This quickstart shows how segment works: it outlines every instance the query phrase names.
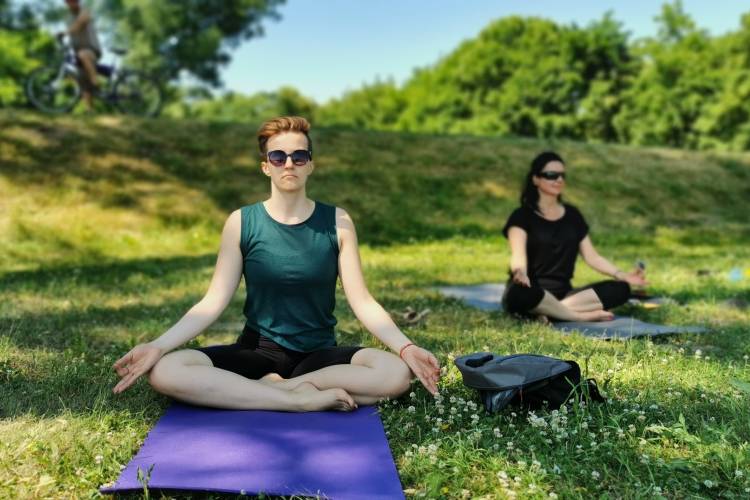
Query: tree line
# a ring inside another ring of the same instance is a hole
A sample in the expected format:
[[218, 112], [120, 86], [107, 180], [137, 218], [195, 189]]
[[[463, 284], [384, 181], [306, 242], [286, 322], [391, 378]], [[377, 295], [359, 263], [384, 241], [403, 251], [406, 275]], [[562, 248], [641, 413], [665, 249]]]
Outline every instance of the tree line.
[[[320, 105], [291, 87], [249, 95], [231, 92], [217, 97], [210, 90], [220, 86], [220, 68], [230, 60], [230, 49], [241, 41], [262, 34], [262, 21], [278, 17], [276, 10], [283, 0], [155, 0], [149, 3], [135, 0], [99, 0], [98, 7], [114, 38], [128, 45], [132, 58], [174, 82], [177, 76], [187, 74], [200, 85], [189, 87], [173, 85], [172, 102], [165, 111], [172, 116], [257, 123], [274, 114], [302, 114], [320, 125], [422, 133], [483, 134], [565, 138], [584, 141], [710, 149], [747, 150], [750, 144], [750, 13], [742, 16], [737, 30], [715, 36], [696, 25], [679, 0], [664, 4], [656, 19], [658, 28], [656, 35], [635, 40], [611, 13], [584, 26], [557, 23], [547, 19], [514, 16], [496, 20], [434, 64], [417, 69], [402, 86], [390, 81], [376, 81]], [[10, 9], [8, 0], [0, 0], [0, 104], [11, 105], [21, 102], [19, 83], [35, 62], [49, 52], [51, 43], [30, 11]]]
[[609, 14], [587, 26], [563, 25], [540, 18], [508, 17], [493, 22], [476, 37], [467, 41], [434, 65], [416, 71], [402, 87], [389, 81], [372, 83], [329, 102], [317, 110], [316, 119], [322, 124], [411, 132], [506, 135], [565, 138], [584, 141], [710, 149], [747, 150], [750, 143], [750, 13], [743, 15], [738, 30], [715, 37], [697, 26], [678, 1], [662, 5], [656, 36], [631, 41], [623, 26]]

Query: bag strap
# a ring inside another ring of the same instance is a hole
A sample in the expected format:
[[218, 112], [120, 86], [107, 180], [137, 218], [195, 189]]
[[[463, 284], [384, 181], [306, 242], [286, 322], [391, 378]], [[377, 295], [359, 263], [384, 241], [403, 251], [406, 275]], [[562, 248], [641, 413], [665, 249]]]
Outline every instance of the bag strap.
[[601, 394], [598, 388], [596, 380], [592, 378], [585, 380], [587, 391], [590, 399], [596, 402], [602, 403], [606, 402], [605, 398]]

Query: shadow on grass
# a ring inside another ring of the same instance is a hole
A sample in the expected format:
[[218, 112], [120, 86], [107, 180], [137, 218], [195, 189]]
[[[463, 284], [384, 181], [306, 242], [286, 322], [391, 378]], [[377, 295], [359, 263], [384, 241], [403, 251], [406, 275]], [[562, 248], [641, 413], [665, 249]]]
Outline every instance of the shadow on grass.
[[143, 284], [129, 284], [128, 279], [136, 274], [146, 279], [163, 280], [178, 278], [181, 273], [193, 272], [197, 269], [213, 267], [216, 261], [216, 254], [205, 254], [194, 256], [181, 256], [165, 258], [155, 257], [105, 262], [98, 260], [96, 264], [82, 265], [62, 265], [31, 270], [15, 271], [0, 273], [0, 293], [9, 292], [20, 289], [30, 289], [47, 293], [47, 290], [54, 287], [85, 286], [116, 293], [141, 290], [145, 292]]

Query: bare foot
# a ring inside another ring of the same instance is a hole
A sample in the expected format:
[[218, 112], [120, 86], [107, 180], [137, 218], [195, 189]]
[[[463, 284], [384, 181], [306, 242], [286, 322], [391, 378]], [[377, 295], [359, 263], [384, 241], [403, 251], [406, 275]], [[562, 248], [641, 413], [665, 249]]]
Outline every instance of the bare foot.
[[545, 315], [540, 314], [535, 316], [535, 320], [540, 323], [544, 325], [549, 325], [551, 324], [551, 320]]
[[285, 379], [276, 373], [269, 373], [260, 379], [258, 381], [267, 385], [274, 385], [277, 383], [282, 382], [287, 379]]
[[614, 317], [613, 313], [605, 310], [595, 310], [597, 311], [582, 312], [578, 313], [580, 316], [582, 321], [598, 322], [599, 321], [611, 321]]
[[286, 379], [282, 377], [276, 373], [270, 373], [258, 380], [258, 381], [266, 385], [273, 386], [280, 389], [292, 391], [298, 388], [303, 384], [308, 384], [312, 385], [317, 388], [312, 382], [302, 382], [296, 381], [292, 379]]
[[339, 388], [324, 390], [319, 390], [311, 383], [307, 382], [303, 382], [290, 392], [294, 393], [299, 407], [299, 411], [319, 411], [326, 410], [351, 411], [357, 408], [357, 405], [351, 396], [345, 391]]

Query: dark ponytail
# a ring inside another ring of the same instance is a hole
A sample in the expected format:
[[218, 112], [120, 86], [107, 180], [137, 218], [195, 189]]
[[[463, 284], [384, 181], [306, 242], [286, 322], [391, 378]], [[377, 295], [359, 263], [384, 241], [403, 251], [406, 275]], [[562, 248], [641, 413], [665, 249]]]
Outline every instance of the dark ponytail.
[[[550, 151], [539, 153], [532, 161], [530, 170], [526, 177], [522, 193], [520, 199], [521, 206], [529, 208], [534, 211], [538, 211], [538, 205], [539, 197], [538, 188], [534, 185], [532, 177], [539, 175], [547, 164], [553, 161], [557, 161], [564, 164], [565, 163], [559, 155]], [[562, 201], [561, 196], [558, 201]]]

